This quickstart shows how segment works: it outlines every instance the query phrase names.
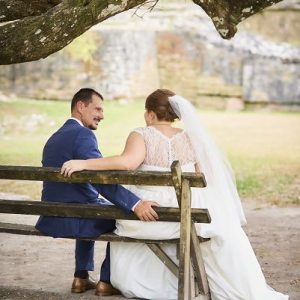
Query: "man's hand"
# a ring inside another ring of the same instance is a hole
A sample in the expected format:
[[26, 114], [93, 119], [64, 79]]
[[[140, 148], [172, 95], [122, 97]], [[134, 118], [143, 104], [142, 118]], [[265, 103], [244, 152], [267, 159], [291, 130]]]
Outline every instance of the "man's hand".
[[158, 206], [160, 205], [156, 202], [152, 201], [145, 201], [141, 200], [136, 206], [134, 210], [135, 215], [142, 221], [155, 221], [158, 219], [158, 215], [157, 214], [152, 207], [153, 206]]
[[86, 161], [84, 160], [70, 160], [66, 162], [62, 166], [60, 174], [61, 173], [65, 177], [69, 177], [71, 176], [73, 172], [80, 171], [84, 170], [85, 169], [85, 165]]

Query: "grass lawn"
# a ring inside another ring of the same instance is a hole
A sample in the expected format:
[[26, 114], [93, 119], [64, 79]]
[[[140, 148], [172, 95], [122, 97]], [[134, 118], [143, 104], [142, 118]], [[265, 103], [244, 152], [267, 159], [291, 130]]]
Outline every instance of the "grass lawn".
[[[240, 112], [229, 112], [201, 111], [199, 114], [219, 145], [229, 157], [236, 175], [239, 192], [244, 200], [251, 198], [259, 201], [282, 205], [293, 203], [300, 205], [300, 113]], [[41, 156], [44, 143], [55, 130], [61, 126], [69, 115], [69, 102], [41, 101], [18, 99], [10, 102], [0, 102], [0, 164], [7, 165], [25, 165], [40, 166]], [[104, 106], [105, 117], [96, 133], [102, 154], [106, 156], [121, 153], [127, 136], [132, 129], [143, 125], [144, 101], [138, 101], [127, 104], [105, 101]], [[41, 183], [25, 182], [0, 181], [0, 192], [19, 193], [28, 195], [35, 199], [39, 199]]]

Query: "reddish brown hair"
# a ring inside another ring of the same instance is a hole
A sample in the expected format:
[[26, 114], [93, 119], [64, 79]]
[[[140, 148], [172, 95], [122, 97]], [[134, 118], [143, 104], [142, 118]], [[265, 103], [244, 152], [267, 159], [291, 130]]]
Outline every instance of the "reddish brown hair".
[[158, 89], [149, 95], [146, 100], [145, 107], [146, 108], [148, 112], [153, 111], [157, 116], [158, 120], [163, 121], [174, 122], [178, 117], [173, 110], [169, 102], [169, 97], [173, 96], [176, 94], [175, 93], [169, 90], [165, 89]]

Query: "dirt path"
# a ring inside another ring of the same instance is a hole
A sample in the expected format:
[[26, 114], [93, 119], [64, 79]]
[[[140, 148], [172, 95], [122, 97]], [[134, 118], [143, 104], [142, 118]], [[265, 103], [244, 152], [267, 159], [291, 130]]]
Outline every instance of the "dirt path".
[[[73, 256], [74, 248], [74, 240], [55, 239], [44, 237], [36, 237], [11, 235], [1, 233], [0, 252], [0, 299], [12, 300], [19, 299], [41, 300], [46, 299], [99, 299], [90, 291], [82, 295], [73, 295], [69, 293], [70, 286], [72, 279], [74, 260]], [[258, 207], [254, 202], [247, 202], [244, 206], [248, 221], [246, 229], [259, 261], [262, 267], [268, 283], [277, 290], [289, 294], [291, 300], [300, 300], [300, 207], [287, 207], [283, 208], [273, 207]], [[35, 222], [36, 218], [31, 216], [0, 215], [0, 222], [15, 222], [31, 224]], [[98, 278], [100, 263], [103, 257], [105, 247], [105, 243], [97, 242], [95, 253], [96, 271], [91, 275], [96, 279]], [[107, 300], [125, 299], [121, 297], [106, 297]]]

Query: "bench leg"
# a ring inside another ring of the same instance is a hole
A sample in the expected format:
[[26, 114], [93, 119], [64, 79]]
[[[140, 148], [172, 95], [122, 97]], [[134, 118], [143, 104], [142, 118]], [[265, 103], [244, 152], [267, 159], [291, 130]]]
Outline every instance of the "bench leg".
[[178, 300], [190, 300], [190, 294], [189, 296], [190, 286], [190, 254], [191, 220], [191, 205], [190, 196], [191, 198], [189, 183], [187, 180], [184, 180], [182, 184], [181, 214], [180, 240], [179, 263], [179, 269], [178, 292]]
[[[196, 279], [195, 296], [199, 295], [201, 298], [201, 300], [207, 300], [211, 299], [204, 264], [202, 259], [201, 250], [196, 232], [195, 225], [190, 223], [188, 224], [190, 235], [191, 233], [190, 240], [188, 241], [190, 248], [188, 251], [190, 253]], [[182, 260], [183, 252], [182, 248], [183, 248], [182, 244], [187, 237], [181, 232], [186, 230], [186, 222], [184, 222], [184, 215], [183, 217], [184, 206], [186, 211], [188, 201], [188, 209], [190, 213], [190, 204], [191, 199], [190, 190], [189, 184], [182, 182], [181, 177], [182, 174], [179, 162], [178, 161], [174, 161], [171, 167], [172, 174], [172, 178], [174, 185], [178, 202], [179, 207], [181, 207], [181, 228], [180, 243], [179, 256], [181, 264], [179, 264], [180, 272], [183, 264]], [[182, 291], [184, 284], [182, 283], [183, 279], [179, 276], [178, 295], [178, 299], [187, 299], [182, 295], [187, 293]], [[189, 289], [191, 291], [194, 289], [190, 286]], [[185, 215], [186, 221], [188, 217]], [[187, 194], [187, 188], [189, 191]], [[194, 299], [191, 296], [190, 299]]]
[[189, 294], [190, 294], [190, 298], [191, 300], [195, 299], [195, 298], [197, 294], [197, 287], [195, 279], [194, 269], [191, 263], [190, 264], [190, 286], [189, 284], [190, 289]]
[[191, 258], [193, 266], [195, 271], [195, 275], [200, 294], [203, 295], [209, 295], [209, 289], [204, 263], [202, 257], [200, 245], [197, 234], [195, 226], [193, 222], [191, 229]]

